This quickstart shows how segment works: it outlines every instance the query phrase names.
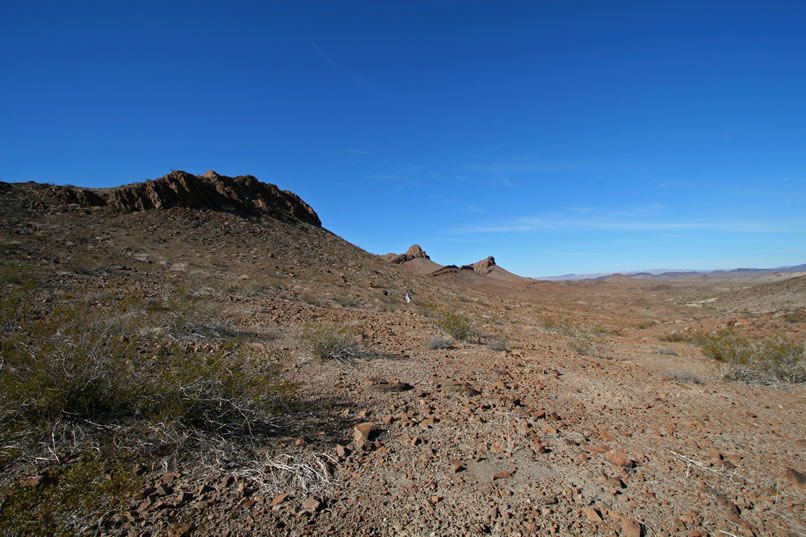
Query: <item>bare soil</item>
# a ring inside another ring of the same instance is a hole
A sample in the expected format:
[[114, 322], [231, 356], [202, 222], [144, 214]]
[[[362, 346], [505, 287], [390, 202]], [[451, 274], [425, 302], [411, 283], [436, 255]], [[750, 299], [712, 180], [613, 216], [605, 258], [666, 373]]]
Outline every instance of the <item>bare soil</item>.
[[[701, 279], [663, 282], [622, 278], [591, 282], [526, 282], [457, 273], [437, 278], [421, 275], [365, 252], [325, 230], [312, 225], [207, 210], [175, 208], [122, 214], [55, 203], [18, 187], [0, 195], [3, 293], [13, 292], [19, 272], [37, 275], [36, 302], [42, 315], [77, 293], [87, 305], [120, 294], [158, 301], [179, 291], [202, 296], [218, 317], [230, 323], [253, 345], [284, 352], [283, 377], [298, 384], [298, 406], [287, 427], [263, 445], [268, 460], [325, 460], [328, 482], [318, 491], [284, 480], [261, 484], [222, 464], [216, 469], [161, 460], [158, 453], [138, 472], [138, 488], [115, 510], [100, 517], [94, 531], [100, 535], [537, 535], [806, 536], [806, 489], [797, 476], [806, 471], [806, 392], [802, 385], [756, 386], [721, 380], [719, 366], [692, 343], [663, 341], [671, 335], [730, 329], [749, 337], [782, 334], [803, 342], [806, 322], [796, 322], [806, 306], [806, 283], [803, 276], [774, 281]], [[355, 327], [362, 357], [349, 363], [315, 358], [302, 337], [305, 326], [327, 320]], [[471, 318], [476, 335], [447, 349], [429, 349], [428, 338], [441, 335], [436, 313], [446, 309]], [[5, 467], [0, 483], [6, 490], [70, 459], [56, 444], [51, 460], [18, 459]], [[361, 422], [372, 424], [367, 440], [354, 430]], [[412, 304], [403, 301], [407, 289], [414, 291]], [[15, 535], [15, 528], [3, 527], [3, 535]]]

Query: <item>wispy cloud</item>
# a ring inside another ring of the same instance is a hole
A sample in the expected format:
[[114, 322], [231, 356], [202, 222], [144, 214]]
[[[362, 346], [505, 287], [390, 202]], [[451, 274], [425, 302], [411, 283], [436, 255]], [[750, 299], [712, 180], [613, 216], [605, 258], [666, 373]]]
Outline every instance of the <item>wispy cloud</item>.
[[418, 187], [422, 185], [419, 180], [409, 175], [392, 173], [378, 173], [367, 176], [370, 181], [377, 182], [399, 184], [404, 184], [410, 186]]
[[476, 225], [469, 225], [453, 229], [453, 233], [497, 233], [559, 231], [622, 231], [645, 232], [672, 232], [705, 231], [757, 233], [764, 232], [780, 232], [791, 231], [791, 227], [769, 222], [762, 222], [745, 219], [740, 220], [732, 219], [683, 218], [677, 219], [663, 215], [663, 204], [648, 204], [614, 211], [604, 211], [591, 208], [576, 208], [541, 216], [524, 216], [499, 222]]

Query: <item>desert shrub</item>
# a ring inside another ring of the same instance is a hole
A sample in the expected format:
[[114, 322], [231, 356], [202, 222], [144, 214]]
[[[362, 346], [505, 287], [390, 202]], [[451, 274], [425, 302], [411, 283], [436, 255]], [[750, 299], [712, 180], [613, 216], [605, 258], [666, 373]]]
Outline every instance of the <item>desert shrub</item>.
[[363, 355], [356, 341], [356, 329], [345, 324], [332, 321], [305, 325], [302, 338], [309, 348], [314, 357], [324, 360], [336, 360], [342, 362], [349, 362]]
[[549, 331], [572, 337], [578, 336], [580, 332], [579, 328], [567, 319], [563, 318], [557, 319], [550, 317], [545, 317], [542, 321], [543, 328]]
[[2, 341], [3, 362], [0, 370], [0, 459], [10, 460], [50, 437], [50, 444], [56, 444], [57, 431], [64, 431], [68, 449], [79, 449], [108, 440], [106, 433], [113, 431], [118, 446], [138, 449], [148, 445], [172, 444], [175, 451], [182, 451], [176, 437], [215, 435], [220, 438], [250, 436], [277, 428], [278, 418], [294, 394], [295, 386], [279, 380], [278, 369], [282, 355], [260, 353], [236, 340], [215, 346], [207, 353], [195, 353], [184, 341], [155, 341], [150, 325], [161, 320], [159, 312], [150, 314], [144, 306], [131, 311], [129, 302], [112, 307], [88, 309], [80, 305], [60, 307], [44, 318], [33, 321], [22, 320], [16, 328], [6, 333]]
[[342, 307], [345, 308], [359, 308], [360, 304], [356, 297], [345, 294], [343, 295], [339, 295], [333, 300]]
[[784, 321], [791, 324], [794, 324], [806, 321], [806, 311], [801, 310], [797, 311], [787, 312], [783, 317]]
[[128, 319], [114, 318], [106, 315], [88, 316], [81, 307], [61, 307], [45, 318], [25, 323], [6, 336], [2, 342], [3, 368], [0, 372], [0, 389], [3, 393], [0, 419], [4, 420], [22, 418], [30, 422], [49, 421], [64, 416], [96, 420], [128, 412], [129, 393], [133, 388], [127, 379], [137, 341], [129, 337], [125, 328]]
[[780, 382], [800, 383], [806, 381], [806, 365], [803, 360], [804, 344], [794, 341], [784, 336], [775, 336], [753, 340], [747, 339], [728, 329], [717, 333], [700, 335], [696, 341], [706, 355], [724, 364], [723, 371], [724, 378], [752, 383], [768, 384]]
[[702, 384], [702, 380], [697, 376], [689, 372], [685, 371], [671, 371], [664, 376], [666, 379], [689, 384]]
[[622, 329], [615, 327], [595, 324], [590, 330], [591, 333], [598, 336], [604, 336], [608, 335], [617, 336], [623, 336], [624, 334]]
[[303, 301], [312, 306], [319, 307], [325, 307], [328, 303], [327, 299], [315, 294], [311, 292], [304, 292], [301, 297]]
[[458, 312], [450, 310], [442, 310], [437, 314], [436, 321], [437, 326], [446, 333], [458, 341], [466, 341], [475, 335], [475, 333], [472, 322], [468, 317]]
[[593, 342], [589, 338], [583, 337], [577, 337], [570, 340], [569, 346], [573, 351], [579, 355], [584, 356], [592, 356], [595, 350]]
[[502, 339], [494, 339], [487, 342], [487, 346], [490, 350], [497, 351], [507, 351], [507, 342]]
[[3, 492], [2, 505], [0, 512], [0, 530], [6, 535], [92, 535], [97, 528], [99, 518], [112, 512], [122, 510], [126, 504], [126, 499], [137, 490], [139, 481], [133, 472], [123, 463], [102, 458], [96, 451], [90, 451], [71, 463], [50, 468], [38, 481], [13, 485]]
[[425, 345], [430, 349], [435, 350], [440, 350], [449, 349], [453, 347], [452, 340], [450, 339], [439, 336], [431, 336], [424, 341]]
[[658, 325], [658, 321], [653, 320], [649, 320], [638, 324], [636, 327], [638, 329], [646, 329], [651, 328]]
[[693, 338], [691, 334], [680, 332], [674, 331], [669, 334], [659, 337], [660, 340], [666, 342], [691, 342]]

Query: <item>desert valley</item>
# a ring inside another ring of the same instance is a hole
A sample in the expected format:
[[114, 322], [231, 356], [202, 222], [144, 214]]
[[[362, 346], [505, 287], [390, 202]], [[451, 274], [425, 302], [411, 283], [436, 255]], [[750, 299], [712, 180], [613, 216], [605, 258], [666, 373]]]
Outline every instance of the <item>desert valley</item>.
[[384, 256], [373, 255], [342, 239], [300, 197], [250, 176], [195, 175], [178, 171], [155, 180], [103, 190], [29, 183], [0, 183], [0, 248], [2, 352], [0, 368], [0, 530], [1, 535], [208, 536], [285, 535], [458, 535], [781, 536], [806, 536], [806, 363], [806, 268], [709, 273], [620, 275], [577, 281], [543, 281], [512, 274], [490, 257], [471, 265], [439, 265], [429, 258], [426, 244]]

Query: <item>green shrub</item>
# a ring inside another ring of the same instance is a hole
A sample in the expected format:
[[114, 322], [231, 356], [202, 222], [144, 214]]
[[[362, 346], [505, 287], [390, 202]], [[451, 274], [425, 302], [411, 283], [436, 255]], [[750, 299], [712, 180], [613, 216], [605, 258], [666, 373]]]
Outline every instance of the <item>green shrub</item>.
[[268, 432], [277, 428], [278, 419], [295, 393], [295, 385], [279, 380], [278, 370], [282, 354], [257, 352], [236, 339], [213, 346], [205, 353], [191, 351], [191, 345], [175, 340], [161, 341], [151, 338], [153, 323], [163, 321], [162, 313], [149, 314], [145, 306], [133, 311], [127, 301], [118, 306], [89, 310], [80, 305], [58, 308], [45, 318], [34, 321], [23, 321], [2, 339], [3, 362], [0, 371], [0, 459], [9, 459], [26, 450], [25, 439], [33, 446], [60, 427], [82, 432], [90, 443], [104, 442], [104, 431], [115, 430], [116, 440], [123, 446], [142, 447], [150, 441], [158, 445], [180, 431], [185, 435], [214, 435], [224, 438]]
[[115, 511], [121, 511], [125, 507], [127, 498], [133, 494], [140, 484], [133, 472], [122, 462], [105, 460], [95, 451], [89, 451], [73, 462], [51, 468], [36, 482], [17, 484], [3, 491], [0, 513], [0, 532], [4, 535], [84, 535], [95, 534], [99, 519]]
[[430, 349], [435, 350], [440, 350], [449, 349], [453, 347], [452, 340], [444, 337], [438, 336], [433, 336], [428, 338], [424, 341], [425, 345]]
[[469, 318], [455, 311], [443, 310], [437, 314], [436, 324], [439, 328], [458, 341], [466, 341], [475, 335], [475, 333], [472, 322]]
[[583, 356], [591, 356], [594, 354], [595, 348], [593, 344], [588, 337], [576, 337], [571, 339], [569, 343], [569, 347], [577, 354]]
[[806, 311], [801, 310], [797, 311], [787, 312], [783, 317], [784, 321], [791, 324], [794, 324], [806, 321]]
[[348, 325], [330, 321], [314, 324], [309, 324], [305, 326], [302, 337], [314, 357], [324, 360], [335, 360], [343, 362], [350, 362], [363, 355], [356, 341], [356, 337], [360, 331]]
[[783, 336], [774, 336], [761, 339], [751, 340], [744, 338], [729, 329], [713, 334], [699, 335], [696, 341], [706, 355], [725, 364], [723, 375], [726, 379], [765, 384], [780, 382], [800, 383], [806, 381], [806, 365], [803, 360], [804, 345]]
[[545, 317], [542, 322], [543, 328], [549, 331], [572, 337], [578, 336], [580, 332], [579, 328], [567, 319], [563, 318], [557, 319], [550, 317]]
[[659, 337], [660, 340], [666, 342], [690, 342], [696, 338], [689, 334], [682, 332], [673, 331], [670, 334]]

